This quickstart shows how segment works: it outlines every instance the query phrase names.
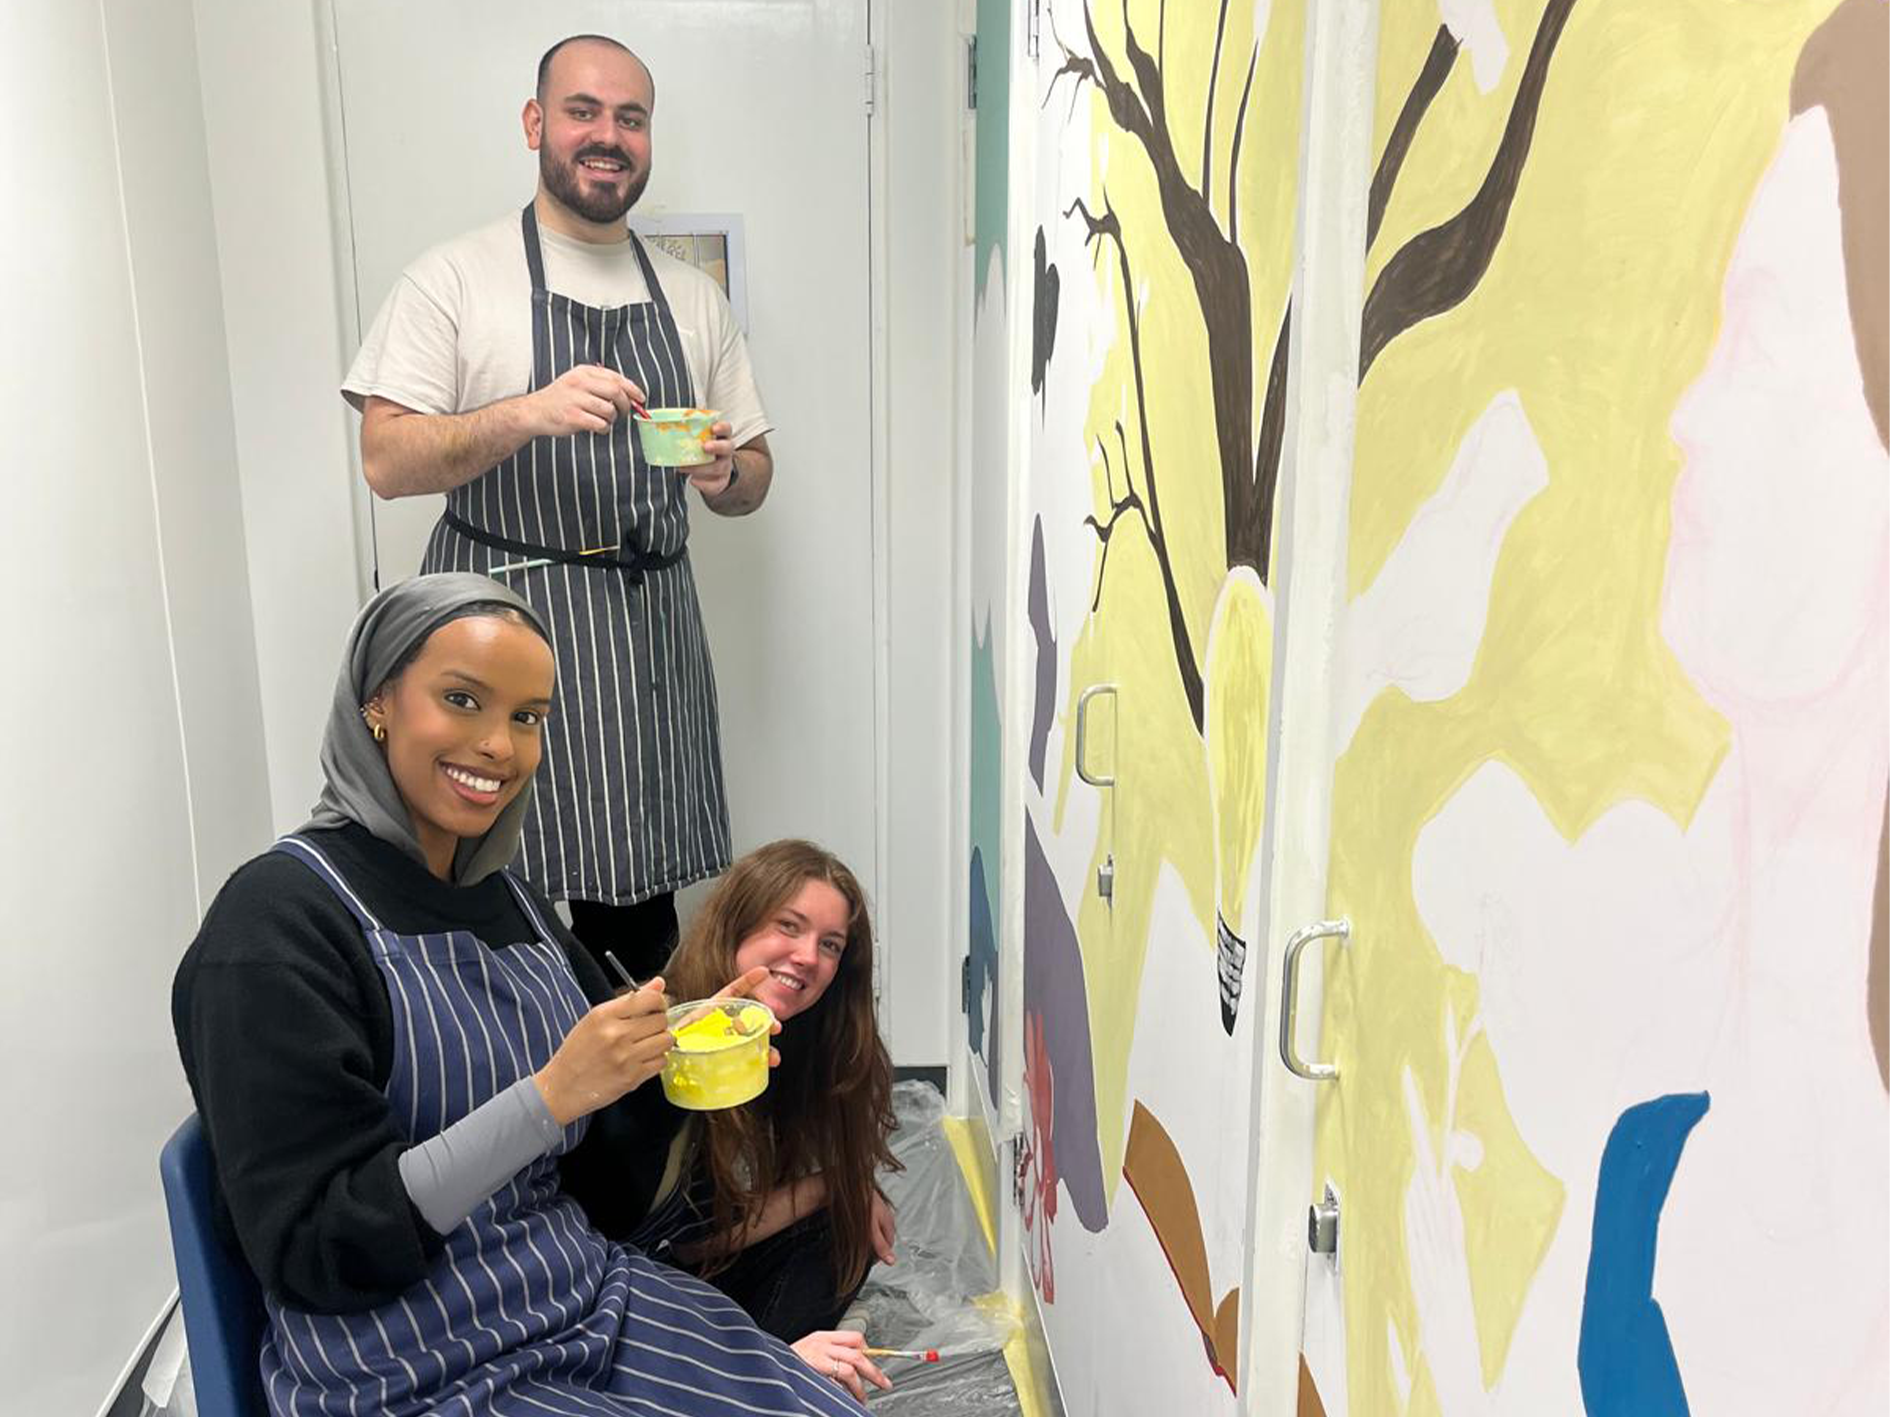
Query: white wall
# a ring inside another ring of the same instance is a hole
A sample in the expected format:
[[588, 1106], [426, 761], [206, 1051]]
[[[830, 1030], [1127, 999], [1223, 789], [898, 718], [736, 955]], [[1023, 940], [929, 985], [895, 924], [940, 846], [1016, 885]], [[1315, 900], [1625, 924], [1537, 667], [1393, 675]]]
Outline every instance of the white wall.
[[31, 0], [0, 8], [0, 81], [32, 122], [8, 145], [0, 172], [22, 213], [0, 233], [1, 423], [8, 430], [4, 493], [8, 550], [0, 562], [0, 598], [9, 608], [2, 686], [11, 709], [5, 810], [0, 812], [0, 888], [10, 923], [0, 944], [0, 1074], [9, 1079], [0, 1110], [7, 1162], [0, 1191], [0, 1404], [15, 1412], [95, 1409], [173, 1284], [154, 1158], [188, 1104], [170, 1032], [168, 981], [208, 893], [268, 829], [247, 587], [196, 85], [188, 12], [115, 0], [98, 5]]
[[329, 186], [330, 142], [324, 127], [322, 50], [315, 0], [193, 0], [207, 146], [242, 491], [273, 823], [278, 832], [300, 825], [319, 791], [318, 744], [345, 630], [370, 589], [359, 572], [350, 425], [338, 389], [352, 335], [352, 294], [346, 260], [338, 259], [335, 214]]
[[886, 1015], [897, 1063], [941, 1066], [952, 1056], [948, 1042], [959, 1005], [958, 969], [964, 889], [952, 827], [954, 671], [959, 649], [953, 618], [953, 526], [957, 469], [957, 358], [962, 252], [960, 119], [964, 103], [963, 53], [956, 6], [888, 0], [883, 29], [874, 18], [883, 90], [885, 164], [876, 175], [885, 216], [887, 370], [885, 400], [889, 453], [884, 471], [886, 725], [881, 928], [887, 943]]

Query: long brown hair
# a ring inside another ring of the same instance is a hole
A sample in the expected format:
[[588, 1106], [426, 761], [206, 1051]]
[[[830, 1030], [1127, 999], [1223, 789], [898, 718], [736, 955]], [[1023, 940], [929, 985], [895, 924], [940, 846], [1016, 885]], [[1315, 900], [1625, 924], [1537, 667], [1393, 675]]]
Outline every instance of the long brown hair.
[[[841, 1294], [857, 1286], [872, 1261], [871, 1214], [876, 1169], [896, 1166], [886, 1140], [894, 1124], [890, 1101], [892, 1067], [876, 1026], [873, 993], [873, 932], [864, 893], [853, 873], [833, 854], [805, 840], [786, 839], [758, 848], [735, 863], [703, 904], [665, 971], [666, 989], [675, 1000], [708, 997], [735, 977], [737, 948], [812, 880], [824, 881], [840, 893], [850, 909], [845, 942], [833, 980], [814, 1005], [787, 1021], [779, 1043], [782, 1060], [763, 1095], [748, 1106], [704, 1113], [705, 1152], [715, 1187], [714, 1223], [718, 1234], [737, 1234], [751, 1223], [770, 1190], [817, 1171], [824, 1177], [834, 1243], [834, 1267]], [[733, 1248], [706, 1259], [710, 1271], [733, 1261]]]

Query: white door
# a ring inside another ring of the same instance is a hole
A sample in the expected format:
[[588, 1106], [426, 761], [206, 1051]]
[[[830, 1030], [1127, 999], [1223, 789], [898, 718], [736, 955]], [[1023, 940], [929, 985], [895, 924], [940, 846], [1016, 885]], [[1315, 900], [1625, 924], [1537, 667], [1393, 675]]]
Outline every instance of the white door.
[[[1305, 1213], [1315, 1084], [1280, 1063], [1281, 941], [1324, 906], [1332, 604], [1339, 594], [1359, 292], [1370, 103], [1359, 103], [1363, 40], [1312, 5], [1285, 0], [1250, 10], [1051, 1], [1031, 7], [1010, 72], [1019, 105], [1012, 198], [1022, 209], [1012, 316], [1027, 332], [1008, 394], [1030, 410], [1009, 628], [1024, 668], [1004, 709], [1025, 727], [1003, 770], [1020, 785], [1022, 1044], [1003, 1072], [1021, 1095], [1016, 1224], [1065, 1407], [1072, 1413], [1274, 1413], [1293, 1410], [1306, 1274]], [[1308, 960], [1301, 1047], [1318, 1050], [1316, 955]], [[1340, 82], [1301, 89], [1322, 66], [1341, 65]]]
[[[650, 0], [613, 4], [566, 0], [523, 7], [507, 0], [331, 0], [359, 335], [403, 267], [430, 245], [521, 207], [534, 191], [536, 157], [525, 149], [519, 119], [542, 51], [567, 34], [598, 32], [621, 39], [647, 61], [657, 80], [653, 179], [634, 216], [738, 213], [745, 237], [748, 330], [754, 366], [772, 419], [777, 474], [771, 499], [755, 516], [731, 521], [694, 508], [691, 547], [716, 668], [735, 850], [788, 834], [814, 837], [844, 856], [877, 894], [869, 352], [867, 121], [863, 81], [867, 0], [756, 4], [742, 0]], [[426, 497], [373, 505], [374, 550], [381, 585], [413, 573], [442, 500]]]

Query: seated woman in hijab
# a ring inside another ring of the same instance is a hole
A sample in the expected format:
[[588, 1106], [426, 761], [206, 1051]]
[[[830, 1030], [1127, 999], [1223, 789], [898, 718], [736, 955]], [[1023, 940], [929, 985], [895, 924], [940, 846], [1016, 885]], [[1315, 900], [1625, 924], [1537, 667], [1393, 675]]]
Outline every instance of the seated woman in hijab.
[[[178, 971], [172, 1007], [184, 1066], [201, 1115], [234, 1234], [265, 1291], [269, 1319], [259, 1365], [272, 1412], [858, 1414], [835, 1364], [817, 1373], [711, 1286], [606, 1239], [576, 1195], [606, 1220], [620, 1161], [636, 1153], [634, 1105], [669, 1048], [660, 981], [618, 998], [537, 893], [509, 872], [553, 696], [553, 660], [543, 627], [525, 602], [484, 577], [449, 573], [411, 579], [377, 596], [357, 619], [342, 667], [321, 757], [327, 783], [312, 821], [230, 877]], [[754, 970], [729, 988], [744, 993], [766, 975]]]
[[664, 972], [671, 995], [682, 1000], [704, 997], [733, 975], [758, 979], [750, 996], [769, 1007], [780, 1024], [781, 1063], [762, 1095], [743, 1107], [691, 1114], [679, 1121], [649, 1214], [631, 1231], [629, 1242], [696, 1272], [738, 1301], [762, 1328], [789, 1342], [817, 1369], [844, 1371], [854, 1392], [888, 1383], [854, 1334], [835, 1331], [874, 1258], [893, 1262], [894, 1216], [874, 1180], [878, 1170], [895, 1164], [889, 1150], [891, 1065], [876, 1026], [873, 992], [873, 933], [864, 894], [854, 874], [833, 854], [806, 841], [782, 840], [760, 848], [737, 861], [706, 899]]

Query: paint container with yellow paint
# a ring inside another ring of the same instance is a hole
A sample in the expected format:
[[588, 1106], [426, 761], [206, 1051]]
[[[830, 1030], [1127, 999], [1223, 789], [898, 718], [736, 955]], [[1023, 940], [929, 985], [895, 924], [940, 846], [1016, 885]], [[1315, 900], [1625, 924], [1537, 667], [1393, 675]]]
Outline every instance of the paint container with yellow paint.
[[681, 468], [706, 464], [713, 460], [704, 446], [711, 436], [710, 430], [719, 417], [717, 411], [697, 408], [654, 408], [635, 421], [645, 460], [653, 466]]
[[665, 1058], [661, 1076], [664, 1092], [671, 1104], [690, 1110], [717, 1110], [743, 1104], [763, 1092], [768, 1085], [770, 1039], [775, 1019], [768, 1007], [746, 999], [722, 998], [688, 1002], [668, 1009], [668, 1026], [676, 1042]]

